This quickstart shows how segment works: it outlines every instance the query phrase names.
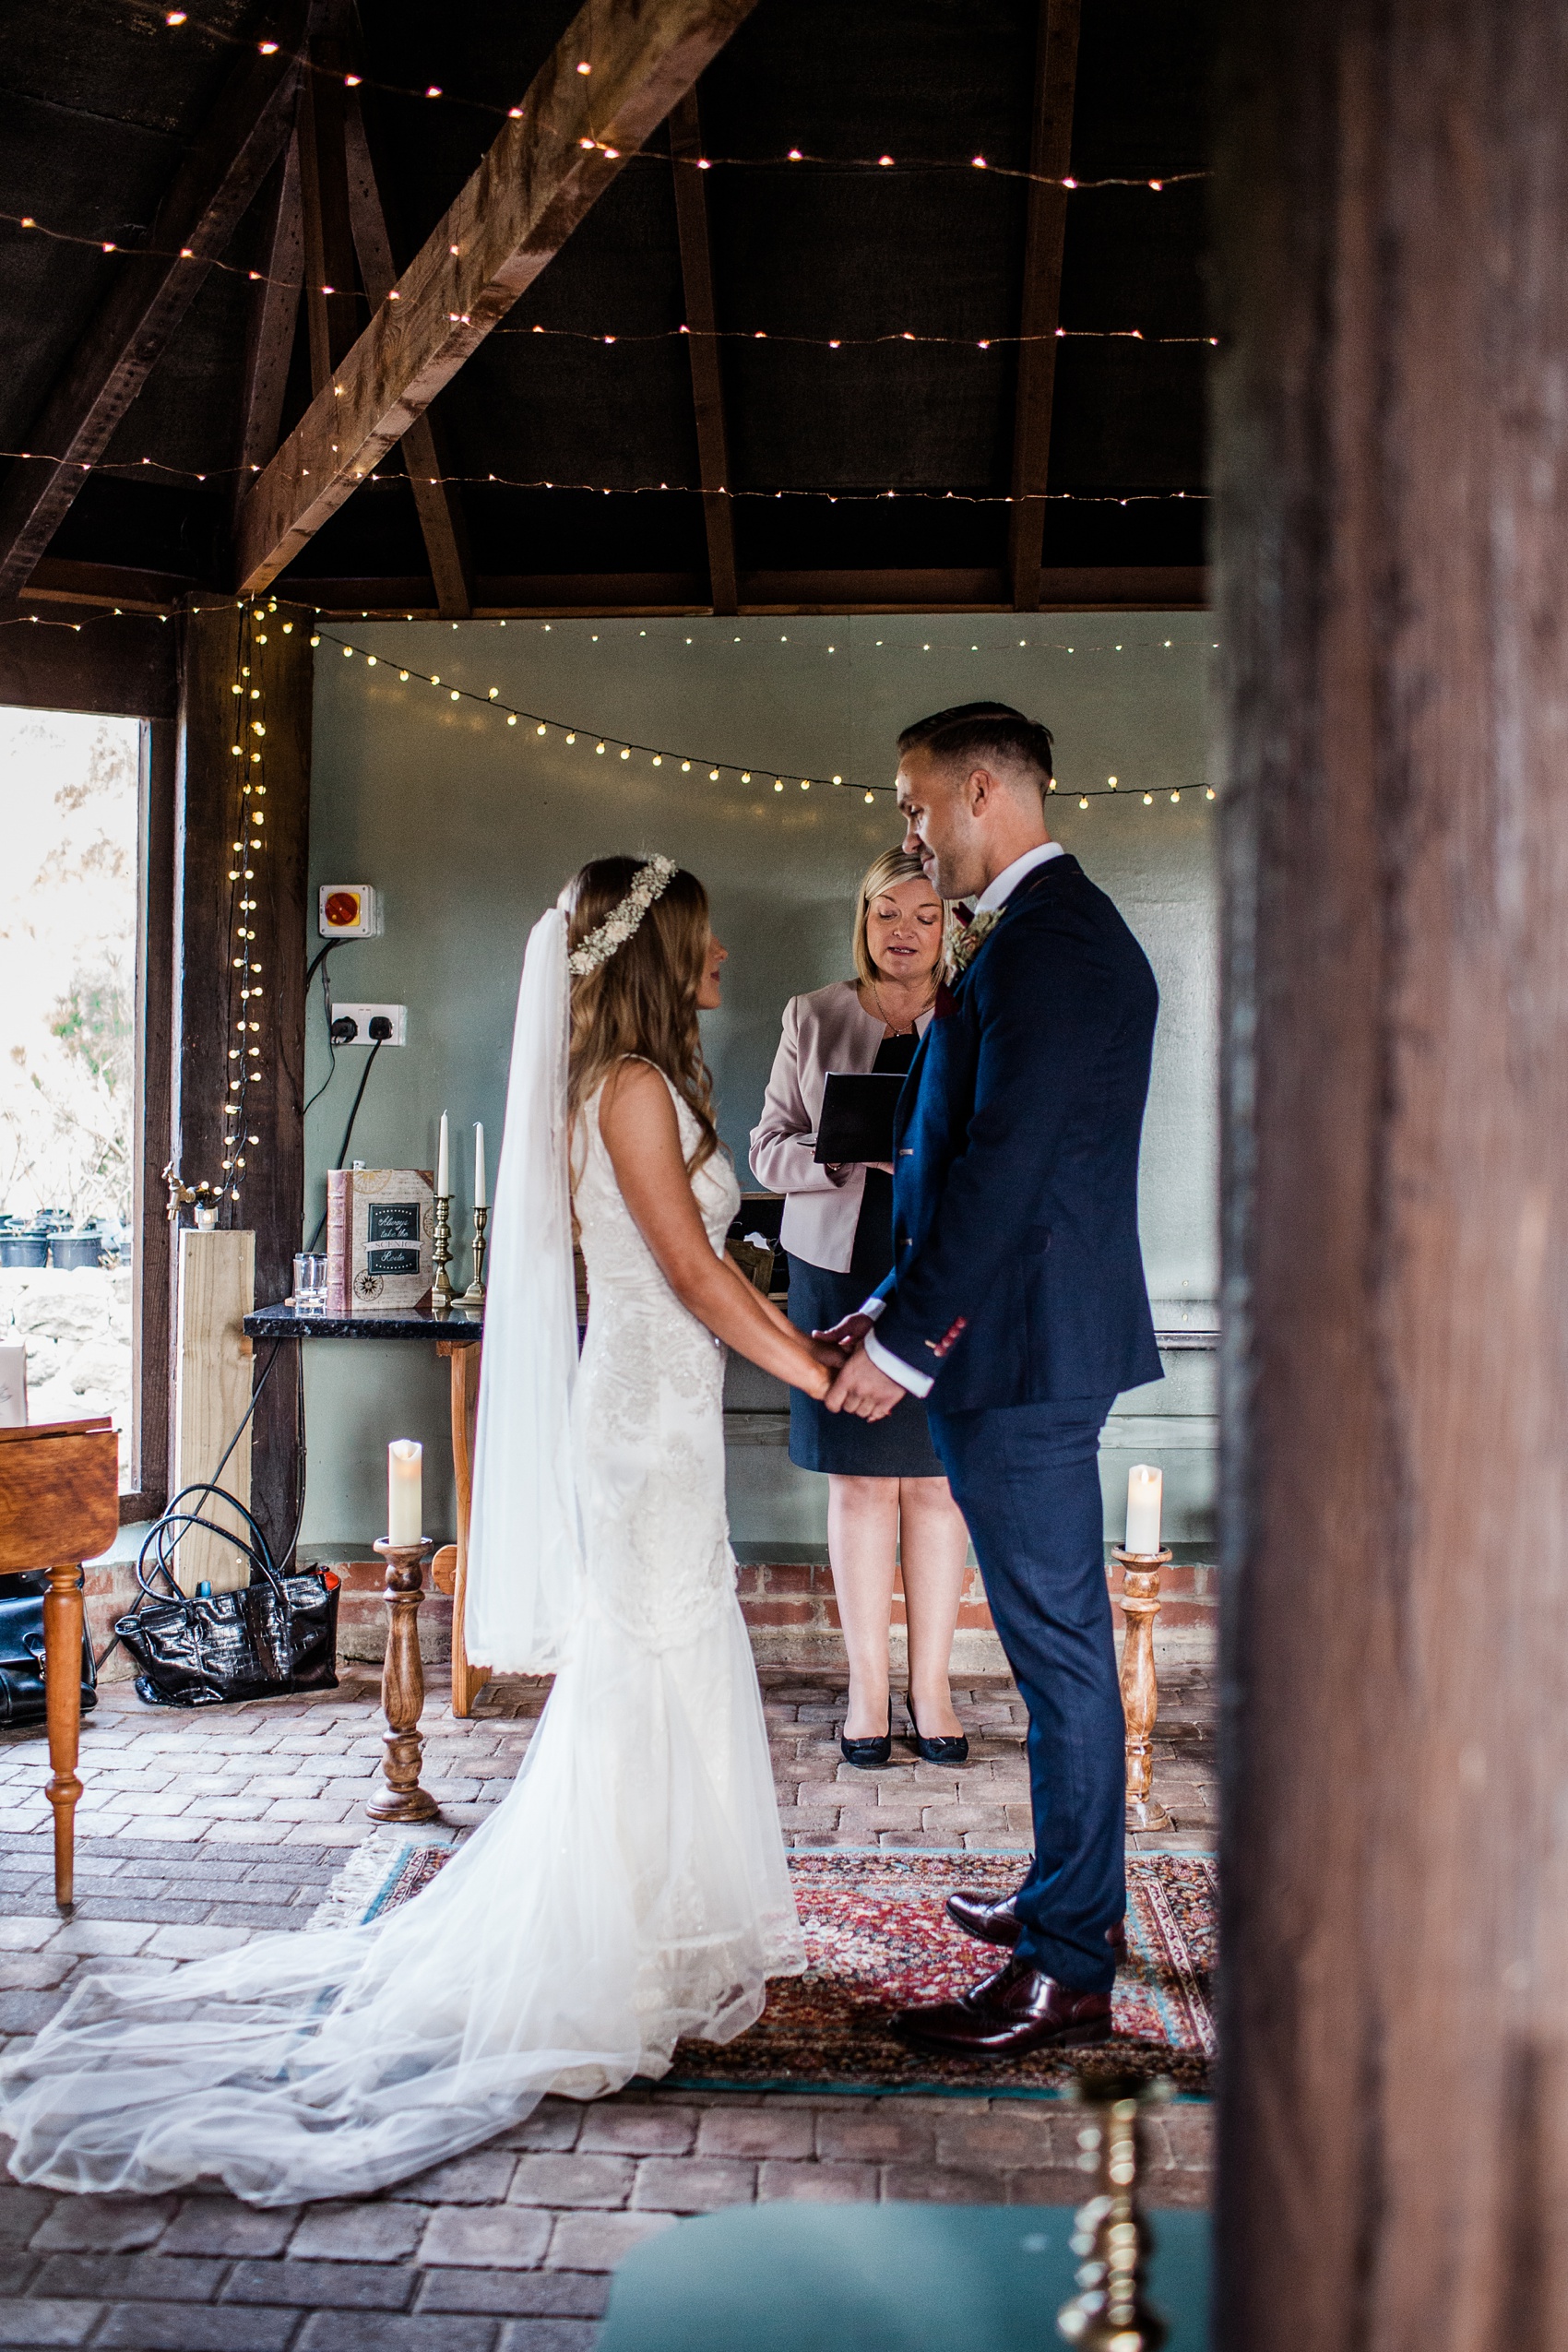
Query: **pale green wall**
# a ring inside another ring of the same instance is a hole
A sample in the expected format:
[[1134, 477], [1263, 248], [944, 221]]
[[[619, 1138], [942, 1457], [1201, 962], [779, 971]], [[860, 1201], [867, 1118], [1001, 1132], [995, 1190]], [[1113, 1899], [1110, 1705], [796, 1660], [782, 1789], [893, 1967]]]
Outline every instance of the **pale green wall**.
[[[742, 1167], [788, 996], [847, 973], [849, 893], [865, 861], [897, 836], [890, 797], [798, 786], [801, 772], [889, 783], [898, 727], [946, 703], [999, 695], [1053, 727], [1062, 787], [1051, 804], [1053, 829], [1116, 899], [1155, 963], [1163, 1003], [1143, 1163], [1143, 1236], [1158, 1321], [1209, 1321], [1215, 1294], [1217, 917], [1212, 809], [1202, 794], [1209, 636], [1206, 615], [1101, 616], [598, 621], [327, 625], [317, 657], [312, 826], [312, 881], [373, 881], [386, 899], [386, 936], [340, 948], [331, 961], [337, 996], [407, 1003], [410, 1045], [378, 1057], [350, 1153], [370, 1165], [433, 1164], [439, 1111], [453, 1118], [457, 1229], [469, 1231], [470, 1122], [483, 1119], [493, 1152], [500, 1137], [512, 1014], [526, 932], [572, 868], [600, 852], [663, 849], [708, 884], [718, 932], [731, 947], [724, 1009], [705, 1023], [723, 1133]], [[367, 1543], [383, 1526], [385, 1445], [397, 1434], [425, 1441], [429, 1532], [450, 1531], [445, 1368], [420, 1347], [320, 1342], [306, 1349], [310, 1468], [305, 1536], [316, 1547]], [[1206, 1538], [1212, 1494], [1212, 1358], [1184, 1357], [1161, 1386], [1127, 1399], [1107, 1445], [1108, 1491], [1135, 1457], [1164, 1461], [1176, 1539]], [[778, 1444], [733, 1446], [731, 1509], [741, 1545], [821, 1544], [825, 1482], [793, 1471]], [[314, 1224], [364, 1056], [353, 1048], [308, 1122], [307, 1222]], [[421, 684], [398, 683], [398, 659], [577, 728], [576, 747]], [[614, 731], [695, 758], [692, 771], [615, 756]], [[327, 1068], [319, 994], [311, 1016], [308, 1085], [318, 1086]], [[1071, 790], [1115, 773], [1120, 793], [1080, 813]], [[707, 780], [712, 757], [752, 766], [755, 782]], [[731, 1404], [766, 1407], [776, 1399], [742, 1377]], [[336, 636], [376, 654], [377, 668], [339, 653]]]

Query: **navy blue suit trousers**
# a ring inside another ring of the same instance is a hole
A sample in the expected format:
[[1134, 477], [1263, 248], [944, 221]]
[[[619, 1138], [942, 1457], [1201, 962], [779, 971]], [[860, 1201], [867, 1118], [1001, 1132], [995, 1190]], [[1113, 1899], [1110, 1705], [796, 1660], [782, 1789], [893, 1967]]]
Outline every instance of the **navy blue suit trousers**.
[[1100, 1430], [1115, 1398], [1063, 1400], [946, 1412], [933, 1400], [928, 1409], [931, 1432], [972, 1538], [994, 1623], [1026, 1705], [1035, 1855], [1017, 1898], [1021, 1957], [1075, 1993], [1110, 1990], [1116, 1969], [1105, 1935], [1124, 1911], [1124, 1728], [1104, 1561], [1098, 1451]]

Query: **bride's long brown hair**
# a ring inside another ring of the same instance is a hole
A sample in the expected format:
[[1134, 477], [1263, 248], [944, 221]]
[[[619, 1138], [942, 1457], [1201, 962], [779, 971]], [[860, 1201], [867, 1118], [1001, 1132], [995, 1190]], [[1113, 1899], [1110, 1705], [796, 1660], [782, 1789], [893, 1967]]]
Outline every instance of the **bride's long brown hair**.
[[[708, 895], [695, 874], [678, 869], [661, 896], [648, 908], [633, 936], [595, 970], [572, 980], [567, 1105], [573, 1121], [613, 1066], [627, 1055], [643, 1058], [666, 1074], [700, 1124], [701, 1135], [686, 1166], [693, 1174], [720, 1147], [713, 1113], [710, 1075], [703, 1055], [696, 1005], [710, 939]], [[568, 914], [568, 952], [575, 951], [625, 897], [646, 860], [620, 854], [589, 861], [566, 885], [558, 902]]]

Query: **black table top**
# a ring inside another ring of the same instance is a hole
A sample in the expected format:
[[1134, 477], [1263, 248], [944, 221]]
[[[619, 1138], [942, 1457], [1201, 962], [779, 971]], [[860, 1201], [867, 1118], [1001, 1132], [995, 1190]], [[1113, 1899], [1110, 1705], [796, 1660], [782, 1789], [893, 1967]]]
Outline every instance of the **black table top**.
[[465, 1345], [478, 1343], [482, 1336], [482, 1311], [473, 1312], [456, 1306], [445, 1315], [427, 1310], [388, 1309], [360, 1309], [350, 1314], [299, 1313], [285, 1304], [258, 1309], [244, 1318], [244, 1331], [251, 1337], [279, 1340], [329, 1338], [368, 1340], [447, 1340]]

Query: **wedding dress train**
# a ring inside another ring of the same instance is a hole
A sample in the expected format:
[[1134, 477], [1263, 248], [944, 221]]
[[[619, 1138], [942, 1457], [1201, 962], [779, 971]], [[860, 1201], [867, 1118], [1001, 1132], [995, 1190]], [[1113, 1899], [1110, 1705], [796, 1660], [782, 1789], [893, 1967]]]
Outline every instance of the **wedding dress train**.
[[[511, 1242], [493, 1274], [495, 1373], [488, 1328], [475, 1520], [484, 1660], [556, 1664], [556, 1681], [511, 1792], [414, 1901], [369, 1925], [271, 1936], [154, 1980], [91, 1978], [30, 2047], [0, 2066], [0, 2125], [17, 2138], [10, 2168], [19, 2180], [71, 2190], [157, 2192], [208, 2176], [257, 2204], [365, 2194], [457, 2153], [517, 2121], [549, 2091], [587, 2098], [667, 2071], [679, 2036], [730, 2039], [761, 2013], [767, 1978], [804, 1966], [777, 1813], [759, 1691], [735, 1592], [724, 1504], [720, 1347], [671, 1292], [624, 1205], [590, 1102], [579, 1124], [576, 1205], [593, 1303], [580, 1367], [559, 1361], [562, 1449], [549, 1457], [552, 1358], [576, 1347], [562, 1328], [563, 1234], [564, 923], [529, 942], [496, 1218], [513, 1162]], [[692, 1180], [707, 1233], [718, 1250], [740, 1199], [729, 1163], [714, 1158]], [[517, 1427], [504, 1425], [524, 1372], [540, 1393]], [[494, 1301], [510, 1267], [519, 1302], [504, 1329]], [[525, 1200], [517, 1173], [522, 1151], [534, 1152], [536, 1190]], [[696, 1122], [676, 1097], [684, 1148], [696, 1142]], [[555, 1518], [538, 1498], [551, 1473], [559, 1480]], [[501, 1516], [530, 1499], [539, 1525]], [[529, 985], [543, 992], [528, 1028]]]

